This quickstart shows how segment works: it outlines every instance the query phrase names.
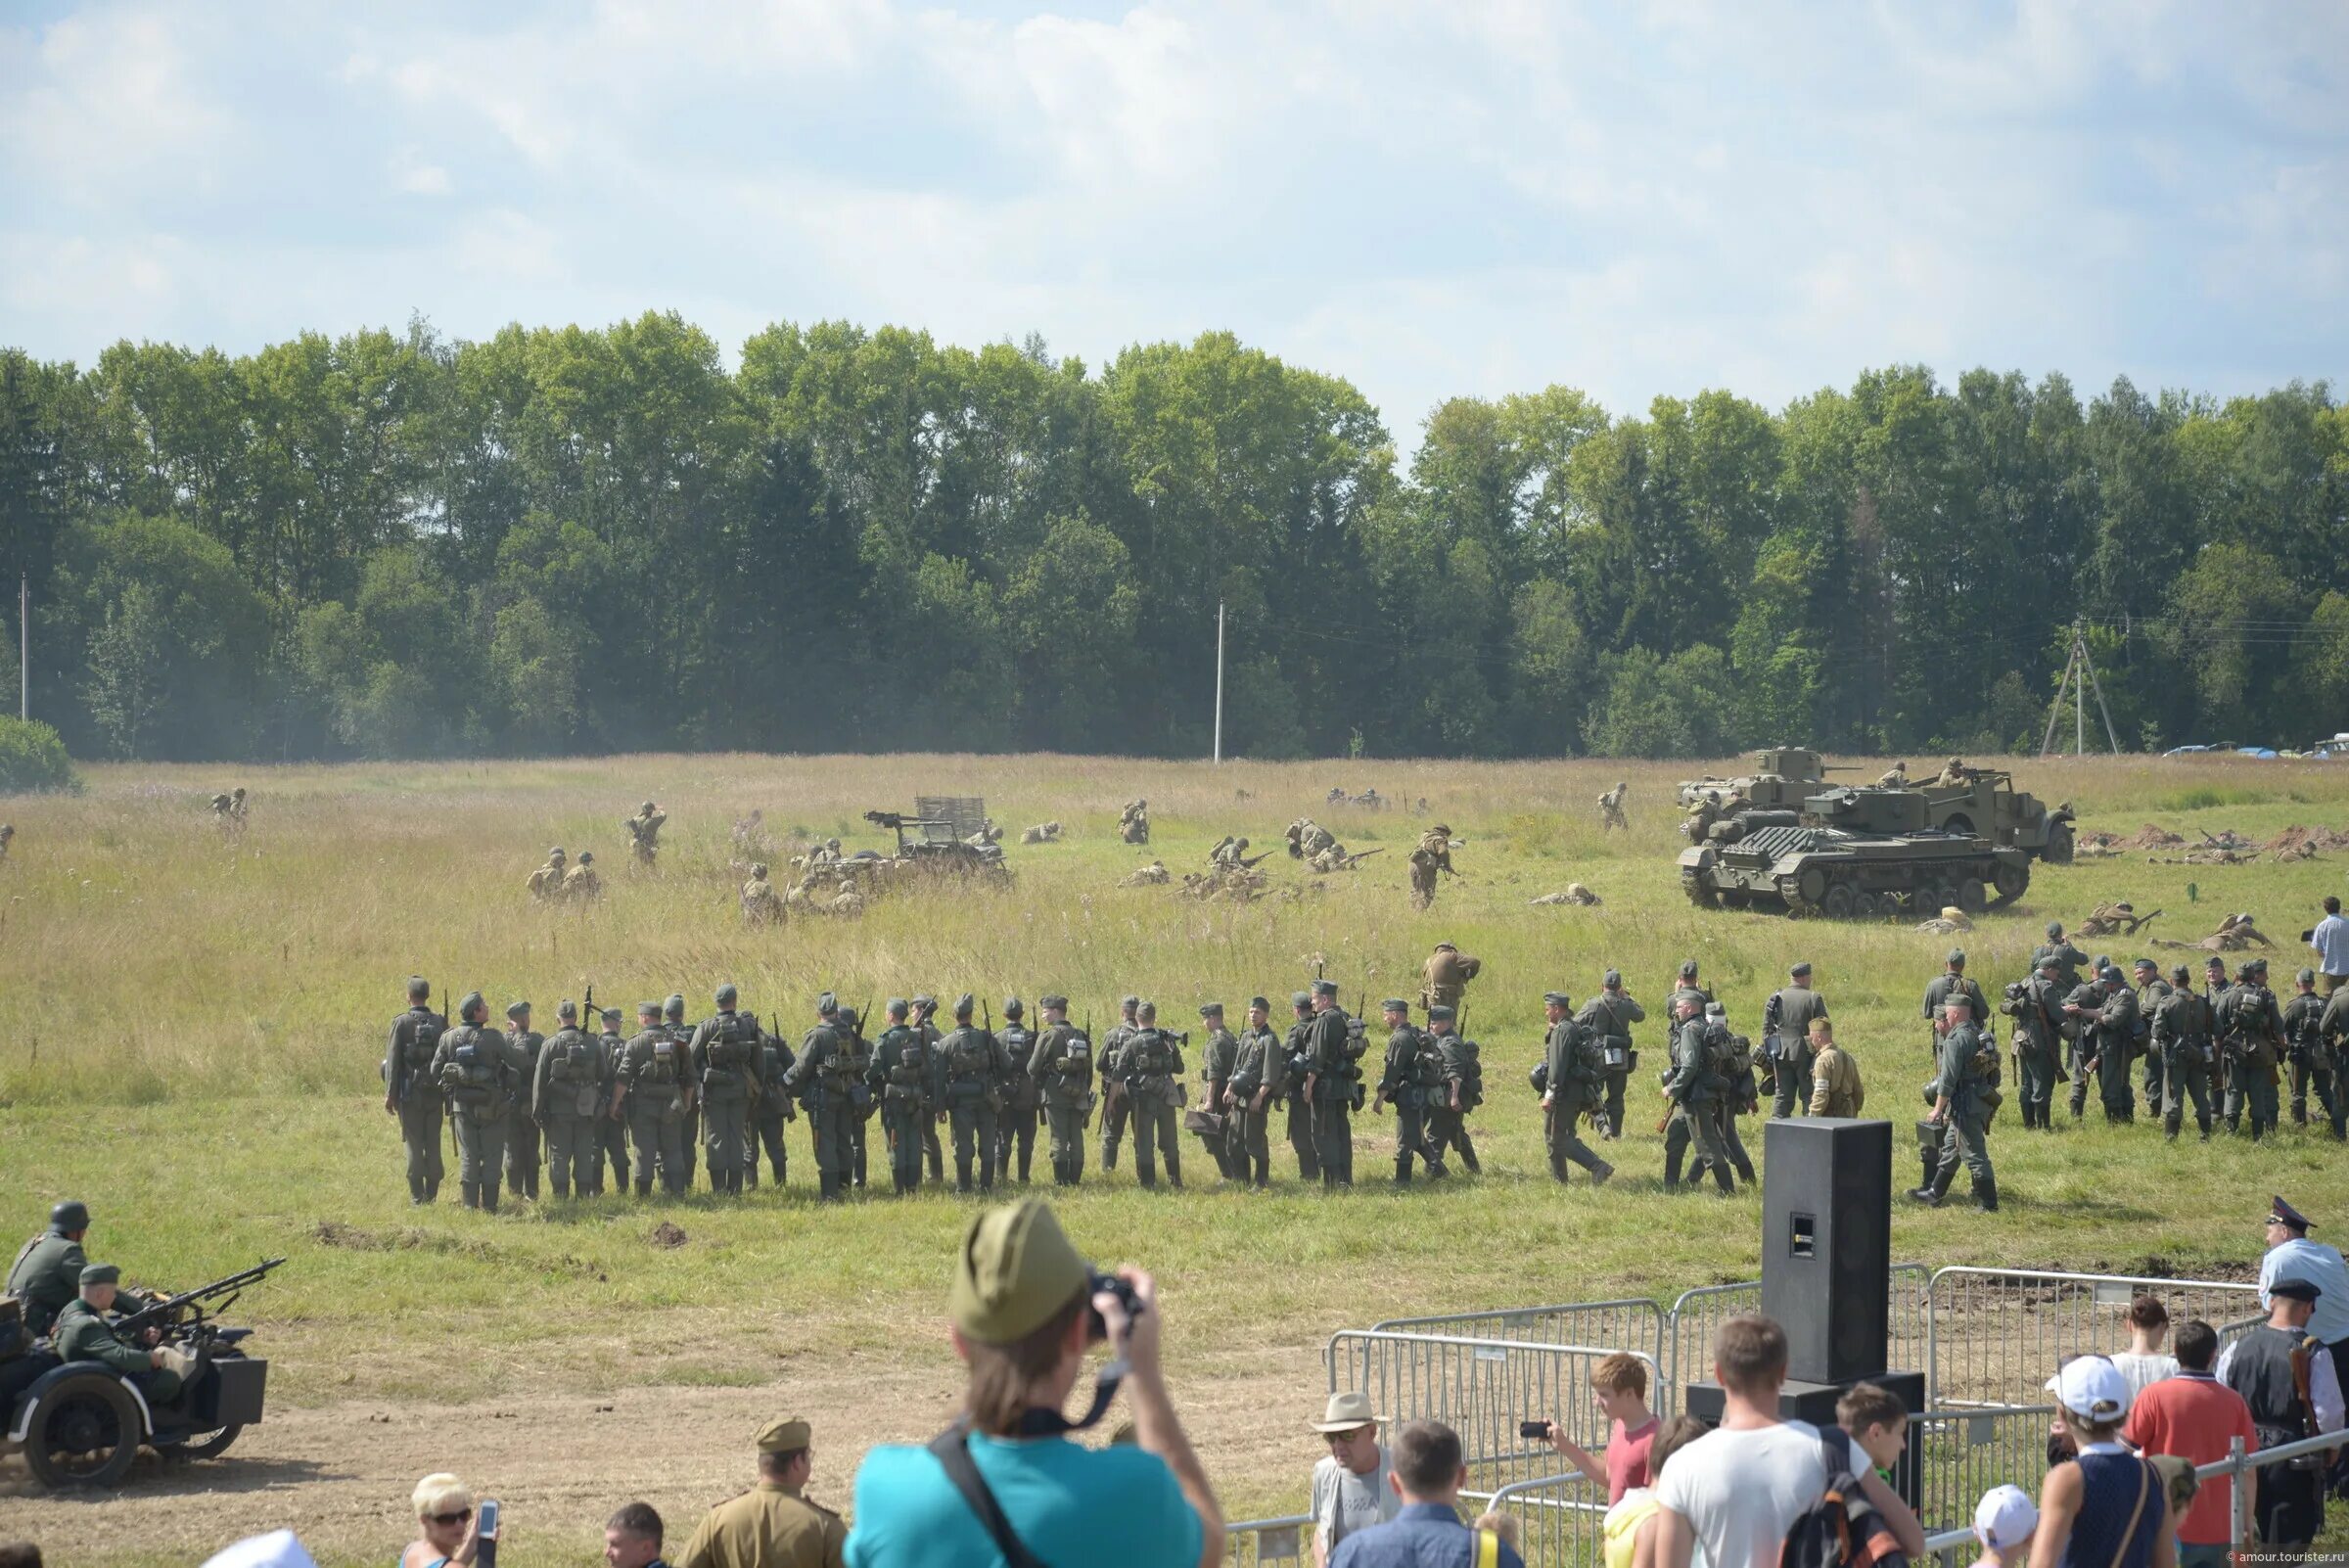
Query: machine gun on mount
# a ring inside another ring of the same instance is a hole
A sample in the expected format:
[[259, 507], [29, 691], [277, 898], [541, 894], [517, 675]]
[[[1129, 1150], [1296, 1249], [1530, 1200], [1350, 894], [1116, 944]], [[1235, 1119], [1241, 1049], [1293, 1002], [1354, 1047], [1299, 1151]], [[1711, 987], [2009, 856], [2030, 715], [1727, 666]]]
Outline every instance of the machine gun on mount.
[[955, 876], [1008, 888], [1012, 877], [999, 846], [984, 839], [988, 825], [984, 798], [918, 797], [913, 814], [878, 809], [864, 811], [863, 819], [897, 835], [897, 854], [888, 864], [894, 872]]

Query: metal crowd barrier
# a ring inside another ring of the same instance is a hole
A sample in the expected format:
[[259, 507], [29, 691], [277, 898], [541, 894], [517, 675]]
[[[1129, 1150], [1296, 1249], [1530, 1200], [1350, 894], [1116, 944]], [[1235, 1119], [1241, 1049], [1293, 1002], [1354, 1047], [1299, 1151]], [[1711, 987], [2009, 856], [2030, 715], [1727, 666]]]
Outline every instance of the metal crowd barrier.
[[[1325, 1350], [1329, 1391], [1358, 1390], [1369, 1396], [1375, 1410], [1390, 1423], [1418, 1418], [1442, 1421], [1458, 1433], [1473, 1480], [1509, 1484], [1530, 1477], [1529, 1466], [1555, 1464], [1555, 1453], [1546, 1444], [1519, 1437], [1520, 1422], [1554, 1421], [1586, 1448], [1603, 1447], [1609, 1428], [1589, 1383], [1596, 1361], [1627, 1348], [1415, 1334], [1379, 1330], [1346, 1330], [1332, 1336]], [[1630, 1349], [1648, 1368], [1652, 1385], [1656, 1371], [1651, 1354]]]
[[1310, 1561], [1311, 1515], [1297, 1515], [1225, 1523], [1227, 1542], [1225, 1559], [1230, 1568], [1254, 1568], [1263, 1564], [1299, 1563]]
[[1926, 1403], [1929, 1409], [1974, 1406], [2014, 1407], [2032, 1404], [2043, 1395], [2045, 1383], [2066, 1357], [2087, 1353], [2110, 1354], [2126, 1349], [2128, 1336], [2121, 1314], [2140, 1291], [2161, 1298], [2174, 1325], [2190, 1317], [2233, 1325], [2257, 1304], [2257, 1286], [2245, 1283], [1956, 1267], [1934, 1271], [1924, 1293]]
[[1587, 1494], [1595, 1490], [1594, 1485], [1578, 1472], [1570, 1474], [1551, 1474], [1510, 1483], [1477, 1499], [1485, 1511], [1509, 1514], [1519, 1522], [1522, 1554], [1527, 1564], [1550, 1568], [1567, 1564], [1598, 1564], [1603, 1558], [1602, 1525], [1608, 1506], [1603, 1499], [1568, 1495], [1578, 1491]]
[[1372, 1330], [1422, 1333], [1556, 1344], [1614, 1345], [1639, 1348], [1660, 1365], [1664, 1353], [1667, 1314], [1654, 1299], [1633, 1298], [1597, 1302], [1390, 1319], [1371, 1324]]
[[[1761, 1282], [1756, 1280], [1695, 1288], [1681, 1295], [1664, 1316], [1663, 1354], [1658, 1358], [1666, 1373], [1660, 1395], [1649, 1403], [1661, 1415], [1678, 1413], [1681, 1387], [1710, 1377], [1713, 1338], [1722, 1321], [1734, 1314], [1761, 1311]], [[1929, 1353], [1928, 1288], [1931, 1276], [1925, 1264], [1908, 1263], [1892, 1265], [1888, 1285], [1888, 1362], [1895, 1369], [1921, 1368]]]
[[[2029, 1480], [2046, 1469], [2046, 1440], [2056, 1408], [2051, 1405], [2010, 1407], [1925, 1411], [1911, 1418], [1918, 1474], [1915, 1492], [1919, 1521], [1927, 1531], [1967, 1526], [1981, 1495], [2002, 1482]], [[1895, 1472], [1894, 1491], [1908, 1495], [1910, 1461], [1906, 1456]]]

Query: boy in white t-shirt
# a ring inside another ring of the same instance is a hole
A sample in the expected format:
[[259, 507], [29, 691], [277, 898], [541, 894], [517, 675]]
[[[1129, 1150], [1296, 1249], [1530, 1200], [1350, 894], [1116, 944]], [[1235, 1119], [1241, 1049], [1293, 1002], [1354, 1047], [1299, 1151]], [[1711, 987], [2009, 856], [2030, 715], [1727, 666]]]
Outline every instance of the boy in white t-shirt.
[[[1750, 1313], [1726, 1319], [1715, 1337], [1715, 1376], [1726, 1397], [1721, 1427], [1681, 1451], [1657, 1481], [1656, 1568], [1688, 1568], [1695, 1546], [1702, 1545], [1708, 1568], [1774, 1568], [1784, 1537], [1796, 1520], [1822, 1500], [1828, 1478], [1820, 1432], [1807, 1423], [1780, 1420], [1777, 1411], [1789, 1355], [1783, 1328], [1766, 1316]], [[1876, 1475], [1865, 1454], [1837, 1429], [1826, 1441], [1843, 1445], [1864, 1491], [1912, 1559], [1924, 1555], [1924, 1535], [1913, 1512]]]

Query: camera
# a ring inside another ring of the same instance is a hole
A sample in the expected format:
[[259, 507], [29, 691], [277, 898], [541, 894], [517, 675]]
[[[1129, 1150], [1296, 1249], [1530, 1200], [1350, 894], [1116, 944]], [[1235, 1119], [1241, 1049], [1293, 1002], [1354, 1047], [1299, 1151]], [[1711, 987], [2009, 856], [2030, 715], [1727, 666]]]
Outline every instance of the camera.
[[1123, 1278], [1095, 1268], [1088, 1267], [1087, 1293], [1087, 1342], [1099, 1343], [1108, 1339], [1108, 1326], [1099, 1310], [1091, 1305], [1090, 1297], [1105, 1292], [1116, 1297], [1124, 1307], [1129, 1319], [1140, 1314], [1146, 1309], [1131, 1284]]
[[1544, 1420], [1533, 1420], [1519, 1422], [1519, 1434], [1521, 1439], [1547, 1442], [1549, 1438], [1550, 1423]]

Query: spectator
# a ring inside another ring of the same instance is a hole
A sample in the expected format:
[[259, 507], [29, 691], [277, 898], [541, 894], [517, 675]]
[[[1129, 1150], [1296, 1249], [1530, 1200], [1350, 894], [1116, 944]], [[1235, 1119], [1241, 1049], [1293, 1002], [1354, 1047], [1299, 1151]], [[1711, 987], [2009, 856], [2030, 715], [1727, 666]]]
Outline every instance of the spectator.
[[1839, 1431], [1827, 1436], [1807, 1423], [1778, 1418], [1779, 1392], [1786, 1376], [1787, 1340], [1780, 1326], [1766, 1316], [1746, 1313], [1725, 1320], [1714, 1340], [1715, 1376], [1725, 1395], [1721, 1427], [1688, 1445], [1659, 1478], [1654, 1558], [1657, 1568], [1687, 1568], [1700, 1544], [1710, 1568], [1771, 1568], [1792, 1524], [1822, 1499], [1828, 1481], [1827, 1446], [1840, 1445], [1865, 1495], [1912, 1558], [1923, 1555], [1923, 1538], [1915, 1516]]
[[1329, 1554], [1346, 1536], [1393, 1518], [1400, 1504], [1390, 1484], [1391, 1464], [1387, 1449], [1377, 1441], [1379, 1420], [1366, 1394], [1343, 1391], [1330, 1397], [1322, 1419], [1313, 1426], [1325, 1439], [1329, 1453], [1315, 1463], [1312, 1477], [1310, 1511], [1313, 1520], [1313, 1551], [1316, 1568], [1325, 1568]]
[[1992, 1488], [1980, 1499], [1973, 1516], [1972, 1531], [1982, 1552], [1974, 1568], [2023, 1568], [2039, 1518], [2039, 1510], [2025, 1492], [2010, 1483]]
[[[2339, 1432], [2344, 1426], [2343, 1396], [2331, 1359], [2318, 1355], [2305, 1360], [2306, 1398], [2300, 1393], [2300, 1375], [2292, 1365], [2293, 1355], [2312, 1339], [2309, 1328], [2320, 1287], [2299, 1277], [2281, 1277], [2265, 1287], [2271, 1314], [2267, 1324], [2249, 1330], [2228, 1347], [2217, 1362], [2217, 1378], [2244, 1399], [2263, 1449], [2276, 1448], [2320, 1432]], [[2267, 1466], [2258, 1486], [2254, 1515], [2268, 1557], [2300, 1555], [2324, 1526], [2323, 1473], [2286, 1464]]]
[[42, 1568], [42, 1554], [37, 1544], [27, 1541], [0, 1543], [0, 1568]]
[[803, 1494], [812, 1468], [811, 1427], [806, 1421], [787, 1418], [769, 1422], [756, 1437], [758, 1483], [752, 1490], [717, 1505], [702, 1520], [680, 1554], [679, 1568], [842, 1568], [846, 1529], [838, 1515], [806, 1499]]
[[2344, 920], [2340, 911], [2340, 899], [2327, 895], [2323, 901], [2325, 916], [2309, 934], [2309, 946], [2319, 955], [2320, 988], [2322, 994], [2327, 997], [2349, 981], [2349, 920]]
[[2125, 1317], [2132, 1331], [2130, 1352], [2110, 1358], [2129, 1385], [2133, 1406], [2153, 1383], [2178, 1374], [2180, 1361], [2163, 1351], [2163, 1344], [2170, 1330], [2167, 1311], [2159, 1299], [2149, 1294], [2138, 1294], [2132, 1301]]
[[474, 1500], [470, 1490], [453, 1474], [438, 1471], [420, 1480], [412, 1495], [420, 1529], [419, 1539], [404, 1549], [399, 1568], [467, 1568], [475, 1562], [477, 1545]]
[[1548, 1439], [1554, 1450], [1577, 1467], [1588, 1480], [1606, 1483], [1610, 1508], [1634, 1488], [1650, 1485], [1649, 1453], [1659, 1421], [1646, 1405], [1647, 1371], [1639, 1358], [1621, 1352], [1603, 1357], [1592, 1369], [1590, 1384], [1601, 1412], [1610, 1422], [1603, 1462], [1570, 1440], [1557, 1422], [1549, 1424]]
[[2127, 1381], [2107, 1357], [2081, 1356], [2066, 1363], [2051, 1383], [2059, 1413], [2076, 1446], [2077, 1457], [2051, 1469], [2043, 1482], [2039, 1507], [2041, 1522], [2031, 1548], [2030, 1568], [2175, 1568], [2175, 1525], [2165, 1482], [2151, 1463], [2130, 1453], [2118, 1439], [2131, 1401]]
[[1472, 1530], [1481, 1534], [1489, 1534], [1511, 1550], [1522, 1554], [1522, 1542], [1520, 1526], [1516, 1516], [1502, 1512], [1489, 1511], [1478, 1516], [1471, 1526]]
[[1877, 1384], [1860, 1382], [1839, 1399], [1836, 1409], [1839, 1428], [1864, 1452], [1876, 1474], [1889, 1480], [1906, 1453], [1909, 1415], [1899, 1398]]
[[[1652, 1568], [1656, 1495], [1652, 1485], [1633, 1488], [1603, 1516], [1601, 1530], [1604, 1568]], [[1652, 1441], [1649, 1453], [1650, 1477], [1659, 1474], [1672, 1454], [1711, 1429], [1706, 1421], [1682, 1414], [1661, 1424]], [[1701, 1547], [1691, 1560], [1702, 1568]]]
[[615, 1512], [606, 1523], [604, 1559], [608, 1568], [668, 1568], [661, 1555], [665, 1537], [664, 1523], [659, 1513], [649, 1504], [642, 1501], [630, 1501]]
[[[1460, 1440], [1453, 1430], [1439, 1422], [1421, 1420], [1405, 1424], [1395, 1436], [1390, 1484], [1404, 1502], [1394, 1519], [1358, 1533], [1342, 1543], [1330, 1559], [1332, 1568], [1463, 1568], [1485, 1562], [1477, 1531], [1460, 1521], [1455, 1504], [1467, 1478]], [[1497, 1541], [1490, 1568], [1524, 1568], [1523, 1558], [1512, 1545]]]
[[[957, 1253], [948, 1305], [952, 1345], [968, 1368], [963, 1416], [927, 1449], [883, 1446], [868, 1453], [857, 1474], [847, 1561], [855, 1568], [924, 1568], [1011, 1557], [974, 1504], [990, 1500], [1013, 1543], [1047, 1564], [1112, 1563], [1127, 1568], [1214, 1568], [1223, 1554], [1221, 1509], [1173, 1407], [1159, 1358], [1164, 1310], [1148, 1273], [1123, 1268], [1123, 1292], [1100, 1287], [1042, 1202], [1030, 1200], [974, 1216]], [[1065, 1436], [1097, 1420], [1115, 1390], [1115, 1379], [1096, 1380], [1093, 1407], [1082, 1422], [1069, 1423], [1060, 1412], [1079, 1377], [1095, 1319], [1120, 1356], [1136, 1424], [1137, 1446], [1089, 1451]]]
[[[2177, 1329], [2176, 1344], [2179, 1374], [2153, 1384], [2134, 1399], [2123, 1432], [2124, 1439], [2145, 1455], [2176, 1455], [2197, 1466], [2227, 1458], [2231, 1439], [2239, 1438], [2246, 1453], [2260, 1446], [2245, 1400], [2214, 1376], [2212, 1365], [2218, 1350], [2217, 1331], [2201, 1319], [2190, 1319]], [[2222, 1476], [2205, 1483], [2178, 1526], [2180, 1568], [2225, 1568], [2232, 1535], [2233, 1499], [2230, 1480]], [[2246, 1490], [2255, 1500], [2259, 1471], [2250, 1471], [2245, 1477]]]

